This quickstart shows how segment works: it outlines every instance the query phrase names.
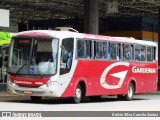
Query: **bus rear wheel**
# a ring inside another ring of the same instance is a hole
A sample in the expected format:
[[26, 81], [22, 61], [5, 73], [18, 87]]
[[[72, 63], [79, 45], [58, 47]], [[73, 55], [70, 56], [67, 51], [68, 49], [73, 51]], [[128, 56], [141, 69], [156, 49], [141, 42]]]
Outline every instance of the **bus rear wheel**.
[[82, 99], [82, 89], [80, 85], [77, 85], [75, 92], [75, 93], [74, 97], [71, 98], [72, 102], [78, 104], [76, 103], [80, 103]]
[[123, 95], [117, 95], [118, 99], [121, 100], [131, 101], [133, 99], [134, 93], [134, 87], [132, 83], [130, 83], [128, 87], [128, 89], [127, 94]]
[[133, 99], [134, 93], [134, 87], [132, 83], [130, 83], [128, 89], [126, 96], [125, 94], [125, 98], [127, 101], [131, 101]]
[[30, 96], [31, 101], [34, 102], [40, 102], [42, 99], [42, 97], [40, 96]]

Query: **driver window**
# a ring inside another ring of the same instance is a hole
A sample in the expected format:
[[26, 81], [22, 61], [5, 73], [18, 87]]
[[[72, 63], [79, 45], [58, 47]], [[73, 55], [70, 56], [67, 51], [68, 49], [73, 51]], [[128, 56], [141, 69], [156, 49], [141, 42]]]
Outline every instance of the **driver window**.
[[68, 73], [70, 70], [72, 65], [73, 53], [74, 43], [74, 39], [72, 38], [67, 38], [62, 40], [61, 51], [61, 55], [60, 70], [60, 75]]

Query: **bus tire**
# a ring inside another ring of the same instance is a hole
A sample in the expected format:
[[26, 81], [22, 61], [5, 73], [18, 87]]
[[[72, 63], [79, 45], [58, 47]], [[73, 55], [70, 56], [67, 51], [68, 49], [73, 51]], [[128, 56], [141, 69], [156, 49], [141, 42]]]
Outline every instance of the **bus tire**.
[[42, 97], [40, 96], [30, 96], [31, 101], [33, 102], [37, 102], [37, 103], [41, 101], [42, 99]]
[[82, 92], [82, 87], [78, 84], [76, 88], [74, 97], [71, 98], [71, 100], [73, 103], [77, 103], [76, 104], [81, 102], [82, 98], [82, 94], [83, 90]]
[[134, 93], [134, 87], [132, 83], [130, 83], [128, 87], [127, 95], [126, 93], [125, 96], [125, 100], [130, 101], [133, 99]]
[[119, 100], [123, 100], [130, 101], [133, 99], [134, 93], [134, 87], [132, 83], [130, 83], [128, 87], [127, 94], [123, 95], [117, 95], [117, 97]]

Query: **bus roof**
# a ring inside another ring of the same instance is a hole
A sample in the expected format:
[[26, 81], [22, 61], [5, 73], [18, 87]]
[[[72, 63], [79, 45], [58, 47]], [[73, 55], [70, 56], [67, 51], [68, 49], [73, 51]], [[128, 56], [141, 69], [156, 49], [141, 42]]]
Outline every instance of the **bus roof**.
[[64, 38], [73, 37], [82, 39], [93, 40], [108, 41], [122, 43], [136, 44], [152, 46], [156, 46], [158, 45], [154, 42], [153, 41], [139, 40], [133, 38], [125, 37], [115, 37], [100, 35], [91, 34], [81, 33], [67, 31], [63, 31], [47, 30], [32, 30], [28, 31], [20, 32], [18, 33], [13, 35], [13, 37], [39, 37], [37, 36], [44, 37], [59, 38], [63, 39]]

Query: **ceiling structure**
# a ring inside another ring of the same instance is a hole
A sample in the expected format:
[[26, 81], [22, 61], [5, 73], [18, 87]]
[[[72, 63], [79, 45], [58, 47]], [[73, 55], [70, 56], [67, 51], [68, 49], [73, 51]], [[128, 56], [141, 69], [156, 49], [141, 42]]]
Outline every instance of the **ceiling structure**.
[[[84, 0], [0, 0], [0, 9], [9, 9], [10, 11], [10, 25], [13, 25], [18, 23], [19, 22], [26, 22], [29, 20], [51, 19], [78, 18], [82, 18], [84, 14]], [[147, 17], [156, 18], [158, 17], [158, 9], [160, 6], [160, 0], [98, 0], [99, 2], [99, 17], [115, 16], [143, 16]]]

